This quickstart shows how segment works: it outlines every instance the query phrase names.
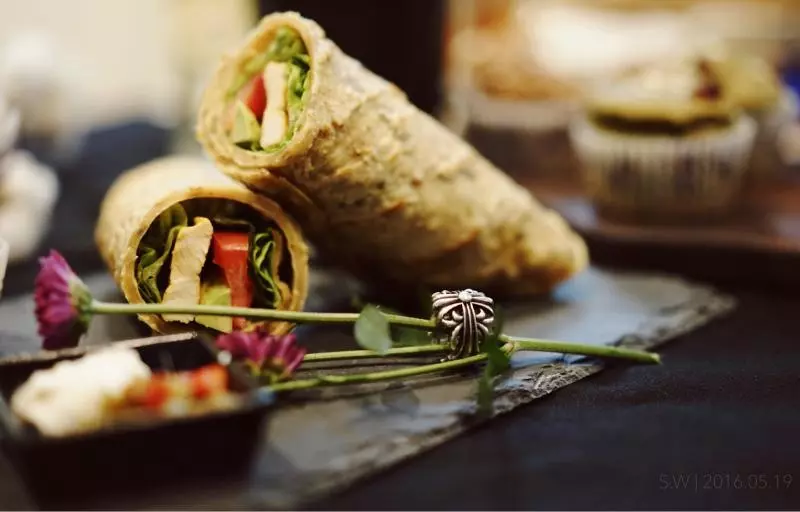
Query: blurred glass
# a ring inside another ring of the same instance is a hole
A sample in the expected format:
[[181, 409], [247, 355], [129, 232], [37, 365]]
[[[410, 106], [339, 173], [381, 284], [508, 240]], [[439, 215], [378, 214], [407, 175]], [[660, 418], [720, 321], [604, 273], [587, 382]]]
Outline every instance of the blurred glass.
[[443, 32], [446, 16], [447, 1], [443, 0], [405, 0], [399, 1], [359, 0], [260, 0], [262, 14], [278, 11], [295, 11], [318, 22], [334, 42], [348, 54], [361, 62], [372, 71], [394, 83], [406, 93], [411, 102], [424, 111], [437, 115], [442, 105], [443, 94], [442, 79], [443, 51]]

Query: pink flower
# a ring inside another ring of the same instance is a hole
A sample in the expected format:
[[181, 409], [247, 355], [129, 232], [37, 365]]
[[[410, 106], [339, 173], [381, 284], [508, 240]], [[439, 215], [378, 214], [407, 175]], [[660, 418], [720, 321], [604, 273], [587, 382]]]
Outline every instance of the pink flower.
[[237, 331], [227, 334], [220, 335], [217, 339], [217, 348], [230, 352], [233, 357], [246, 359], [255, 373], [267, 377], [271, 383], [289, 379], [301, 364], [306, 353], [306, 349], [296, 345], [296, 336], [292, 334], [281, 336], [272, 335], [262, 330], [250, 331], [252, 332]]
[[49, 255], [39, 259], [41, 269], [35, 280], [35, 313], [38, 324], [38, 330], [45, 350], [54, 350], [76, 346], [81, 336], [88, 328], [91, 314], [88, 309], [93, 299], [87, 287], [72, 270], [64, 258], [57, 251], [51, 250]]

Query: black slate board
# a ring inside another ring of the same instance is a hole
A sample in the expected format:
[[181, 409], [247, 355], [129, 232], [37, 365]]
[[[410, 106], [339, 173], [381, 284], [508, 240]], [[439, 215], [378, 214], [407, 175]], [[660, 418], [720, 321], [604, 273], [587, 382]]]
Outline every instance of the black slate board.
[[[300, 396], [272, 412], [258, 464], [247, 480], [219, 481], [193, 485], [195, 503], [200, 495], [210, 508], [294, 508], [452, 438], [478, 422], [474, 412], [475, 374], [466, 373], [408, 383], [384, 383], [365, 388], [344, 388], [324, 393], [321, 397]], [[506, 306], [506, 330], [512, 334], [590, 343], [620, 343], [627, 346], [653, 347], [732, 309], [734, 300], [706, 287], [659, 275], [621, 274], [592, 269], [559, 289], [549, 300]], [[550, 354], [528, 353], [516, 355], [512, 372], [498, 387], [495, 413], [501, 414], [603, 369], [599, 362]], [[35, 349], [30, 297], [0, 303], [0, 349], [5, 353]], [[309, 310], [331, 309], [325, 305], [345, 302], [353, 290], [352, 284], [328, 274], [314, 274]], [[142, 333], [137, 324], [123, 319], [97, 317], [85, 342], [92, 344], [134, 337]], [[298, 329], [301, 341], [320, 350], [353, 342], [345, 331], [314, 327]], [[147, 493], [137, 492], [125, 501], [127, 508], [180, 508], [182, 492], [160, 492], [154, 489]], [[114, 508], [114, 498], [88, 496], [70, 505], [81, 508]], [[114, 286], [105, 275], [86, 280], [97, 296], [114, 296]]]

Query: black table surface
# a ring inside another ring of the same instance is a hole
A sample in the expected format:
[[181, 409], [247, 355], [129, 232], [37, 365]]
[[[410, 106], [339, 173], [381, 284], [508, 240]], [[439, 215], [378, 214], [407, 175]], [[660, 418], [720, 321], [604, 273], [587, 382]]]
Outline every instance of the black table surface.
[[[740, 303], [729, 316], [673, 341], [661, 351], [665, 363], [659, 367], [615, 367], [493, 421], [442, 446], [315, 504], [317, 509], [483, 509], [800, 509], [800, 444], [796, 441], [800, 430], [800, 299], [782, 292], [725, 285]], [[53, 226], [39, 254], [52, 247], [61, 250], [81, 273], [101, 268], [93, 248], [91, 231], [102, 194], [120, 170], [165, 153], [168, 134], [142, 122], [95, 132], [77, 158], [60, 166], [63, 189]], [[0, 509], [29, 507], [7, 462], [0, 464]], [[35, 260], [10, 267], [3, 298], [29, 292], [37, 267]], [[178, 486], [172, 492], [185, 495], [175, 501], [197, 509], [225, 506]], [[143, 506], [141, 499], [127, 507], [122, 497], [116, 506], [121, 509]]]

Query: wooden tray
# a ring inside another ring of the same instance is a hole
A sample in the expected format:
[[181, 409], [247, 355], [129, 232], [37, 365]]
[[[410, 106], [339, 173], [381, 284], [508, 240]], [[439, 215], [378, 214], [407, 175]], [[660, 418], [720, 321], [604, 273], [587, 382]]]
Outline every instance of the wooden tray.
[[800, 179], [794, 178], [772, 186], [751, 187], [742, 201], [740, 209], [728, 218], [710, 224], [678, 225], [641, 225], [606, 219], [599, 214], [575, 182], [520, 176], [514, 176], [546, 204], [561, 213], [587, 241], [594, 263], [618, 267], [665, 270], [720, 283], [737, 282], [776, 288], [795, 287], [800, 281]]

